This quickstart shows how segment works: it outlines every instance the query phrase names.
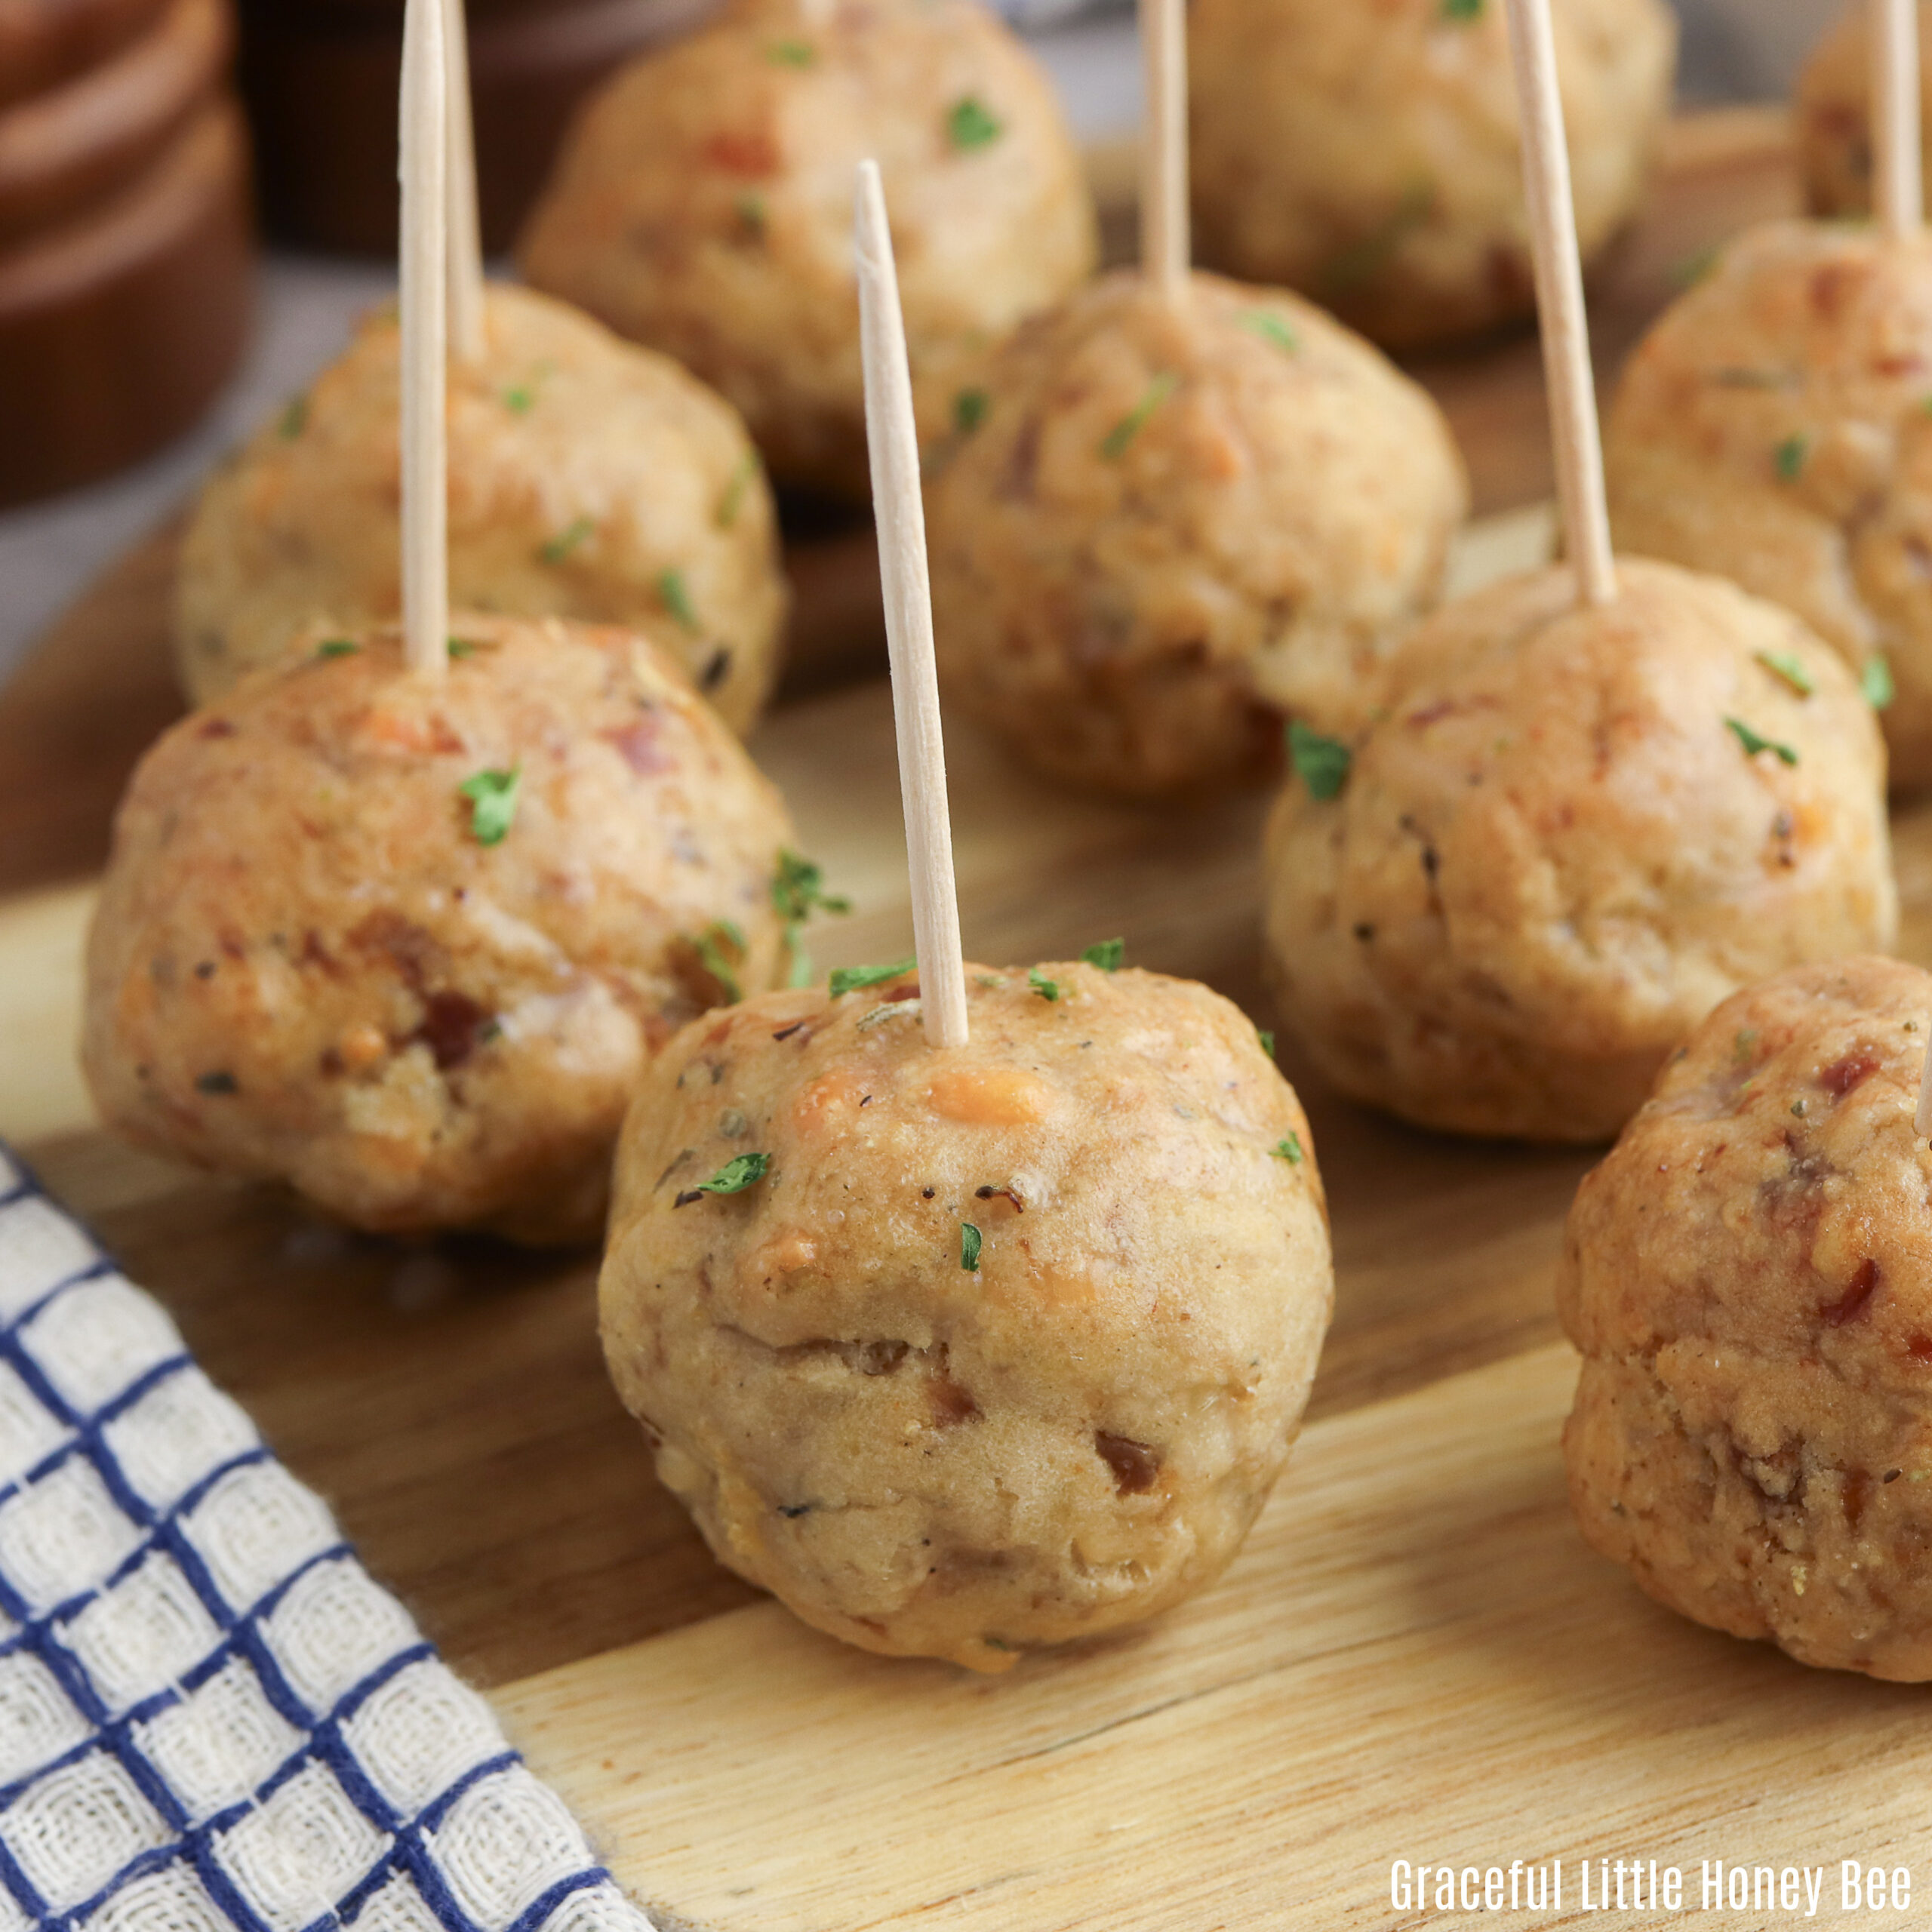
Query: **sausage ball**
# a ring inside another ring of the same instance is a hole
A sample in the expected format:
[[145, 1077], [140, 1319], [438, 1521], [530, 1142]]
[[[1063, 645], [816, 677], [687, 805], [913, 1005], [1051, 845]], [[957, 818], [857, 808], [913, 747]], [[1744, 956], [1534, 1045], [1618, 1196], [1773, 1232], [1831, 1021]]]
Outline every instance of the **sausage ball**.
[[[1794, 98], [1799, 158], [1807, 205], [1814, 214], [1826, 216], [1868, 215], [1872, 206], [1874, 164], [1871, 128], [1872, 53], [1869, 18], [1863, 5], [1848, 5], [1815, 48], [1799, 75]], [[1925, 84], [1932, 65], [1932, 6], [1921, 0], [1918, 26], [1921, 52], [1921, 125], [1932, 120], [1932, 91]]]
[[464, 614], [445, 681], [409, 675], [392, 632], [367, 631], [252, 677], [165, 734], [141, 762], [124, 800], [88, 949], [84, 1067], [107, 1124], [155, 1149], [248, 1177], [281, 1177], [349, 1223], [389, 1232], [476, 1226], [531, 1241], [594, 1238], [622, 1114], [652, 1054], [685, 1022], [714, 1003], [782, 980], [787, 937], [773, 884], [790, 833], [782, 802], [732, 736], [653, 645], [619, 629]]
[[1634, 549], [1724, 575], [1796, 612], [1843, 654], [1881, 702], [1894, 783], [1905, 787], [1932, 781], [1932, 237], [1893, 241], [1875, 232], [1792, 221], [1752, 229], [1655, 325], [1627, 363], [1607, 423], [1605, 464], [1617, 539]]
[[1031, 764], [1078, 786], [1151, 796], [1251, 780], [1278, 768], [1281, 715], [1293, 709], [1342, 724], [1364, 712], [1383, 654], [1440, 592], [1449, 540], [1467, 506], [1466, 473], [1446, 423], [1432, 399], [1365, 343], [1297, 297], [1195, 275], [1185, 303], [1170, 305], [1137, 273], [1110, 275], [1026, 325], [964, 374], [952, 432], [928, 464], [928, 512], [939, 672], [949, 698], [1007, 739]]
[[623, 334], [676, 356], [742, 410], [774, 474], [785, 481], [864, 500], [869, 494], [851, 222], [853, 177], [862, 157], [879, 162], [891, 213], [909, 351], [925, 438], [938, 432], [955, 363], [1085, 280], [1097, 260], [1097, 223], [1077, 152], [1046, 75], [1012, 32], [975, 0], [742, 0], [714, 24], [626, 68], [595, 97], [575, 124], [522, 239], [521, 263], [530, 281], [580, 303]]
[[[724, 401], [666, 358], [637, 349], [565, 305], [520, 288], [491, 285], [485, 298], [485, 354], [475, 366], [452, 360], [448, 382], [448, 561], [453, 597], [469, 608], [618, 623], [645, 634], [679, 663], [734, 730], [751, 724], [774, 681], [786, 601], [771, 494], [741, 420]], [[183, 683], [195, 702], [208, 702], [318, 621], [350, 632], [400, 610], [398, 322], [393, 310], [366, 321], [348, 352], [214, 478], [203, 493], [183, 543], [176, 603], [177, 651]]]
[[1153, 1616], [1213, 1581], [1233, 1556], [1284, 1463], [1306, 1402], [1333, 1298], [1325, 1204], [1304, 1114], [1237, 1008], [1193, 982], [1055, 963], [995, 974], [969, 967], [971, 1044], [938, 1052], [925, 1044], [913, 980], [905, 974], [834, 996], [820, 989], [768, 994], [687, 1027], [656, 1063], [626, 1122], [600, 1299], [603, 1345], [620, 1395], [647, 1432], [662, 1481], [687, 1505], [716, 1555], [814, 1626], [866, 1650], [1004, 1670], [1023, 1652]]
[[1579, 608], [1567, 567], [1508, 579], [1444, 609], [1417, 632], [1392, 666], [1386, 710], [1352, 744], [1306, 740], [1270, 826], [1266, 861], [1269, 957], [1287, 1023], [1338, 1088], [1423, 1125], [1471, 1134], [1581, 1143], [1611, 1137], [1641, 1102], [1663, 1057], [1721, 998], [1786, 964], [1889, 946], [1897, 921], [1884, 800], [1884, 752], [1872, 711], [1837, 655], [1791, 615], [1715, 579], [1626, 558], [1611, 605]]
[[1563, 1324], [1585, 1359], [1564, 1443], [1572, 1503], [1586, 1538], [1661, 1601], [1692, 1619], [1743, 1638], [1767, 1638], [1801, 1662], [1903, 1681], [1932, 1679], [1932, 1157], [1912, 1124], [1932, 1013], [1932, 975], [1894, 960], [1860, 958], [1794, 968], [1727, 1001], [1696, 1031], [1609, 1156], [1583, 1181], [1570, 1214], [1558, 1291]]
[[[1532, 315], [1535, 301], [1513, 83], [1502, 0], [1379, 0], [1371, 6], [1319, 0], [1193, 0], [1189, 22], [1192, 170], [1195, 231], [1202, 259], [1244, 277], [1300, 288], [1382, 343], [1412, 348]], [[1635, 213], [1673, 89], [1676, 25], [1665, 0], [1552, 0], [1552, 11], [1580, 246], [1587, 266]]]

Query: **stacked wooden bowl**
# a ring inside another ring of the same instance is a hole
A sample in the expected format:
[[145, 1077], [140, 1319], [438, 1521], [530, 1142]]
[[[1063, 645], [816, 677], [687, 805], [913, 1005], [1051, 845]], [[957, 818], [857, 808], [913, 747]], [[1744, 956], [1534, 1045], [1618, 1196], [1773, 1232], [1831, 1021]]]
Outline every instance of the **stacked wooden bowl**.
[[[294, 242], [361, 253], [390, 254], [395, 246], [398, 206], [395, 136], [403, 0], [241, 0], [242, 83], [253, 122], [265, 217], [274, 232]], [[466, 0], [485, 245], [493, 252], [507, 248], [542, 182], [571, 112], [585, 93], [620, 62], [648, 44], [685, 30], [712, 9], [715, 0]]]
[[149, 452], [192, 423], [232, 369], [245, 341], [250, 303], [248, 153], [241, 115], [225, 85], [233, 35], [227, 0], [0, 0], [0, 506], [97, 478]]

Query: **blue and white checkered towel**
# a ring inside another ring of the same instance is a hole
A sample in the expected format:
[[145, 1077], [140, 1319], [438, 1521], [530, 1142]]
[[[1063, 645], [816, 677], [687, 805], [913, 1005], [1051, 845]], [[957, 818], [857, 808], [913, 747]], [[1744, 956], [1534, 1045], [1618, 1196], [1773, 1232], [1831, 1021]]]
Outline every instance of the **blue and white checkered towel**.
[[509, 1749], [488, 1706], [438, 1660], [400, 1604], [362, 1570], [321, 1500], [278, 1465], [243, 1411], [195, 1367], [172, 1321], [0, 1148], [0, 1932], [35, 1925], [106, 1932], [639, 1932], [649, 1924], [598, 1865], [574, 1820]]

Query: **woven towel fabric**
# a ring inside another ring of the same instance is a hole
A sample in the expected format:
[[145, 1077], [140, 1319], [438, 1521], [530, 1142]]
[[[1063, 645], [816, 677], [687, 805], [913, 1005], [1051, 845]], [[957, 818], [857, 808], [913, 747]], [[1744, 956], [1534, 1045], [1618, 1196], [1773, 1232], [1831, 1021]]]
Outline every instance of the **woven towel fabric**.
[[245, 1414], [192, 1363], [171, 1320], [0, 1147], [0, 1932], [38, 1926], [118, 1932], [645, 1932], [651, 1922], [619, 1892], [562, 1804], [510, 1751], [487, 1704], [441, 1663], [400, 1604], [362, 1570], [321, 1500], [278, 1465]]

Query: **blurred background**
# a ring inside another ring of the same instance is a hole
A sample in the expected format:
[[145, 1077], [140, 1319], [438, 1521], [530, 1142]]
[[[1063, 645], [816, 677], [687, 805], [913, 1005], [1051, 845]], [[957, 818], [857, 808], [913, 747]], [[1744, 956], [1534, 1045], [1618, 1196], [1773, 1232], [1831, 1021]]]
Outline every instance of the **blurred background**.
[[[115, 555], [176, 508], [218, 456], [340, 349], [354, 317], [391, 290], [396, 0], [238, 0], [232, 17], [225, 0], [0, 0], [0, 678], [54, 616]], [[620, 59], [701, 17], [706, 0], [468, 0], [488, 242], [500, 249], [537, 185], [572, 104]], [[1678, 96], [1684, 107], [1780, 99], [1840, 0], [1675, 0], [1682, 26]], [[1131, 10], [1054, 0], [1014, 0], [1007, 7], [1058, 82], [1077, 134], [1092, 144], [1131, 137], [1139, 115], [1138, 56]], [[124, 386], [83, 385], [94, 403], [48, 426], [45, 369], [82, 370], [91, 356]], [[105, 189], [126, 181], [114, 221], [93, 219]], [[245, 137], [227, 88], [237, 75], [250, 124]]]

